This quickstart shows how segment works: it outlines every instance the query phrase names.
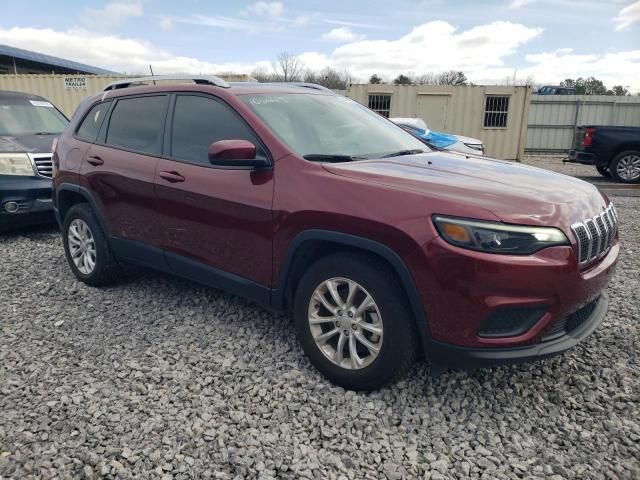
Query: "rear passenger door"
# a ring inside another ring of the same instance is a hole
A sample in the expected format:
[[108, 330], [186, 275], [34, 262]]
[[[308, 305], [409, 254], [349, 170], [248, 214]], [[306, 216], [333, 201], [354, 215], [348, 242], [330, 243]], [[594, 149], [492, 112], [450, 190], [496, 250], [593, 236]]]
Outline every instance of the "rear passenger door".
[[[115, 238], [111, 245], [118, 253], [127, 257], [134, 257], [143, 262], [153, 263], [164, 258], [159, 244], [161, 238], [157, 215], [154, 182], [155, 171], [162, 153], [165, 121], [169, 100], [169, 94], [120, 97], [113, 102], [108, 119], [103, 124], [95, 144], [91, 146], [85, 155], [81, 172], [101, 212], [109, 234]], [[148, 247], [157, 247], [154, 251]]]
[[159, 161], [156, 178], [156, 189], [159, 200], [160, 224], [162, 229], [168, 265], [178, 273], [232, 291], [239, 283], [254, 291], [237, 291], [246, 296], [254, 297], [265, 293], [262, 287], [270, 284], [272, 263], [272, 222], [273, 170], [230, 169], [212, 166], [208, 158], [208, 148], [211, 143], [221, 140], [242, 139], [252, 142], [257, 148], [258, 156], [268, 156], [266, 150], [257, 136], [239, 114], [223, 101], [208, 95], [186, 94], [175, 94], [165, 144], [165, 158]]

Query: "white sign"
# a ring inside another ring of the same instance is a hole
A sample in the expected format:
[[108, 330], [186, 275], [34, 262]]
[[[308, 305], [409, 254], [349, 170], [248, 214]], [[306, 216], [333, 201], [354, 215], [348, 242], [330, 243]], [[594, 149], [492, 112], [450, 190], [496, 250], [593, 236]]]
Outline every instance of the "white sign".
[[30, 100], [30, 103], [34, 106], [38, 107], [42, 107], [53, 108], [53, 106], [50, 102], [46, 101], [42, 101]]
[[64, 82], [65, 90], [87, 90], [86, 77], [65, 77]]

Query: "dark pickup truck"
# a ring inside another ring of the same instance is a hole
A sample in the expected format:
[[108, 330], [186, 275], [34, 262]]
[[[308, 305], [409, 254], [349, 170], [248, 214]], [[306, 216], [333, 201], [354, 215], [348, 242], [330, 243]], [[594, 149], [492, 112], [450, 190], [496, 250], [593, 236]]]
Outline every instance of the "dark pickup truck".
[[581, 164], [594, 165], [600, 174], [623, 183], [640, 183], [640, 127], [604, 126], [581, 126], [576, 129], [572, 147], [569, 153], [568, 161]]

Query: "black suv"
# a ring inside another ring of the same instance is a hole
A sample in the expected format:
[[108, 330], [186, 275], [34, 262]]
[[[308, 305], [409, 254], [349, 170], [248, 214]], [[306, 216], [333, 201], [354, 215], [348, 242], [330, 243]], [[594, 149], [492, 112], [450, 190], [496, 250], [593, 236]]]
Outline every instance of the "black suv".
[[53, 167], [52, 160], [52, 142], [64, 129], [68, 123], [67, 118], [50, 102], [39, 96], [17, 92], [0, 91], [0, 230], [32, 223], [54, 220], [51, 200]]

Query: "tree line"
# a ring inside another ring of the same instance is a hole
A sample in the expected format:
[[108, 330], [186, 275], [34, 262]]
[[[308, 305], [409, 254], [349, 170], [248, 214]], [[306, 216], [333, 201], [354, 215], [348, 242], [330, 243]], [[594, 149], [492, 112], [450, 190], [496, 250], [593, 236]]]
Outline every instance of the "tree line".
[[[304, 82], [318, 84], [331, 89], [344, 90], [352, 83], [352, 76], [348, 70], [340, 70], [330, 67], [315, 71], [306, 67], [299, 57], [288, 52], [282, 52], [277, 57], [270, 69], [265, 66], [261, 66], [254, 69], [251, 75], [257, 82]], [[402, 73], [391, 79], [386, 79], [376, 74], [372, 74], [368, 80], [370, 84], [392, 83], [396, 85], [445, 85], [460, 86], [473, 85], [463, 71], [451, 70], [446, 72], [417, 74], [409, 73]], [[560, 86], [575, 88], [577, 95], [630, 95], [629, 89], [621, 85], [614, 85], [611, 89], [607, 88], [603, 82], [593, 77], [583, 78], [574, 79], [569, 78], [560, 82]], [[534, 77], [530, 76], [520, 84], [533, 86], [536, 91], [540, 85], [536, 85]], [[515, 80], [507, 78], [503, 84], [511, 85], [516, 84]]]

